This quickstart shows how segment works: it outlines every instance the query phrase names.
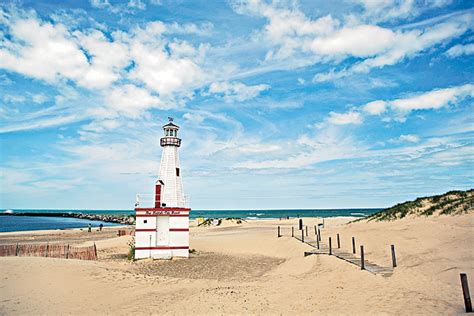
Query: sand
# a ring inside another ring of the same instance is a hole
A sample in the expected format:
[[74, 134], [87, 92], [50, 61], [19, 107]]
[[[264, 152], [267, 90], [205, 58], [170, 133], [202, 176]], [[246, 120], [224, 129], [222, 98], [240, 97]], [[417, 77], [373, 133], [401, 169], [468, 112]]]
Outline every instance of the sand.
[[[322, 232], [323, 240], [340, 233], [342, 249], [351, 250], [350, 238], [355, 235], [357, 245], [364, 244], [367, 259], [380, 265], [390, 266], [390, 244], [396, 245], [398, 266], [390, 278], [372, 274], [333, 256], [323, 255], [302, 256], [312, 248], [290, 237], [292, 224], [296, 227], [297, 220], [250, 221], [240, 225], [226, 223], [221, 227], [191, 227], [191, 248], [197, 251], [188, 259], [160, 261], [144, 260], [132, 263], [126, 260], [127, 246], [130, 236], [116, 237], [111, 232], [96, 233], [99, 261], [87, 261], [25, 257], [0, 257], [0, 313], [9, 315], [22, 314], [163, 314], [219, 314], [238, 313], [271, 314], [459, 314], [465, 312], [458, 273], [468, 273], [472, 292], [474, 275], [474, 214], [455, 216], [435, 216], [427, 218], [409, 218], [392, 222], [359, 222], [347, 224], [348, 218], [325, 219], [325, 227]], [[60, 232], [40, 232], [37, 238], [87, 245], [95, 238], [81, 238], [84, 232], [71, 230]], [[0, 242], [8, 236], [8, 242], [21, 241], [36, 233], [0, 234]], [[323, 220], [313, 218], [303, 220], [310, 227]], [[277, 238], [276, 225], [281, 225], [283, 237]], [[310, 238], [314, 239], [314, 229], [310, 229]]]

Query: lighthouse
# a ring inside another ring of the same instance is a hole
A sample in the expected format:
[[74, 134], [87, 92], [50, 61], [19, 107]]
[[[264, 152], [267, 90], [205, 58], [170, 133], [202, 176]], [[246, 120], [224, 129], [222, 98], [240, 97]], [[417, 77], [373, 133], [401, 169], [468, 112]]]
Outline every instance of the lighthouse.
[[181, 140], [178, 136], [179, 126], [173, 123], [173, 119], [169, 117], [169, 122], [163, 126], [164, 135], [160, 140], [160, 144], [163, 148], [158, 178], [155, 183], [153, 194], [138, 194], [135, 206], [136, 219], [135, 242], [135, 259], [145, 258], [168, 259], [174, 257], [189, 257], [189, 216], [190, 208], [187, 208], [182, 184], [182, 178], [178, 150], [181, 144]]

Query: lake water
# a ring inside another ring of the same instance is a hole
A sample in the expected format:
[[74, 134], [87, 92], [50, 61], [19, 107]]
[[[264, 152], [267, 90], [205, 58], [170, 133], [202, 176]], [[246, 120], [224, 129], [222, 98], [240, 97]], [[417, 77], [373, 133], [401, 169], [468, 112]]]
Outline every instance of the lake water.
[[[210, 218], [223, 218], [234, 217], [243, 218], [248, 220], [257, 219], [267, 219], [285, 217], [325, 217], [352, 216], [361, 217], [371, 215], [381, 209], [331, 209], [297, 210], [299, 209], [287, 210], [284, 209], [280, 210], [192, 210], [189, 218], [194, 219], [199, 217]], [[55, 229], [84, 228], [90, 223], [94, 227], [98, 227], [101, 222], [105, 226], [116, 226], [118, 224], [82, 219], [63, 217], [21, 216], [0, 216], [0, 232]], [[13, 213], [50, 213], [54, 214], [69, 213], [84, 213], [106, 215], [134, 215], [134, 210], [51, 210], [13, 209]], [[2, 213], [7, 210], [0, 210]]]

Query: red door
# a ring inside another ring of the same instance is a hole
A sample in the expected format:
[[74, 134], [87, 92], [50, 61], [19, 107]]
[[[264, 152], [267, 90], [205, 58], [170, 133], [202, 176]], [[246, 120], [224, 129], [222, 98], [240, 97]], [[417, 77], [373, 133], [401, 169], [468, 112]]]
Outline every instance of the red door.
[[156, 184], [155, 189], [155, 208], [160, 208], [161, 206], [161, 184]]

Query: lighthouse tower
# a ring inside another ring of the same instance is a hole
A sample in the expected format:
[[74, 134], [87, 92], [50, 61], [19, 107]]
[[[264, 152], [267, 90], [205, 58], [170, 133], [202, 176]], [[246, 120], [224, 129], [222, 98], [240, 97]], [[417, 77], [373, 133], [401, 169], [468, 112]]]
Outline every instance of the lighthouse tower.
[[180, 127], [173, 123], [173, 119], [169, 117], [169, 123], [163, 126], [164, 136], [160, 140], [160, 144], [163, 148], [159, 174], [154, 189], [154, 194], [138, 194], [135, 211], [136, 213], [135, 258], [156, 258], [189, 257], [189, 215], [190, 209], [186, 207], [182, 184], [178, 150], [181, 144], [181, 139], [176, 136]]

